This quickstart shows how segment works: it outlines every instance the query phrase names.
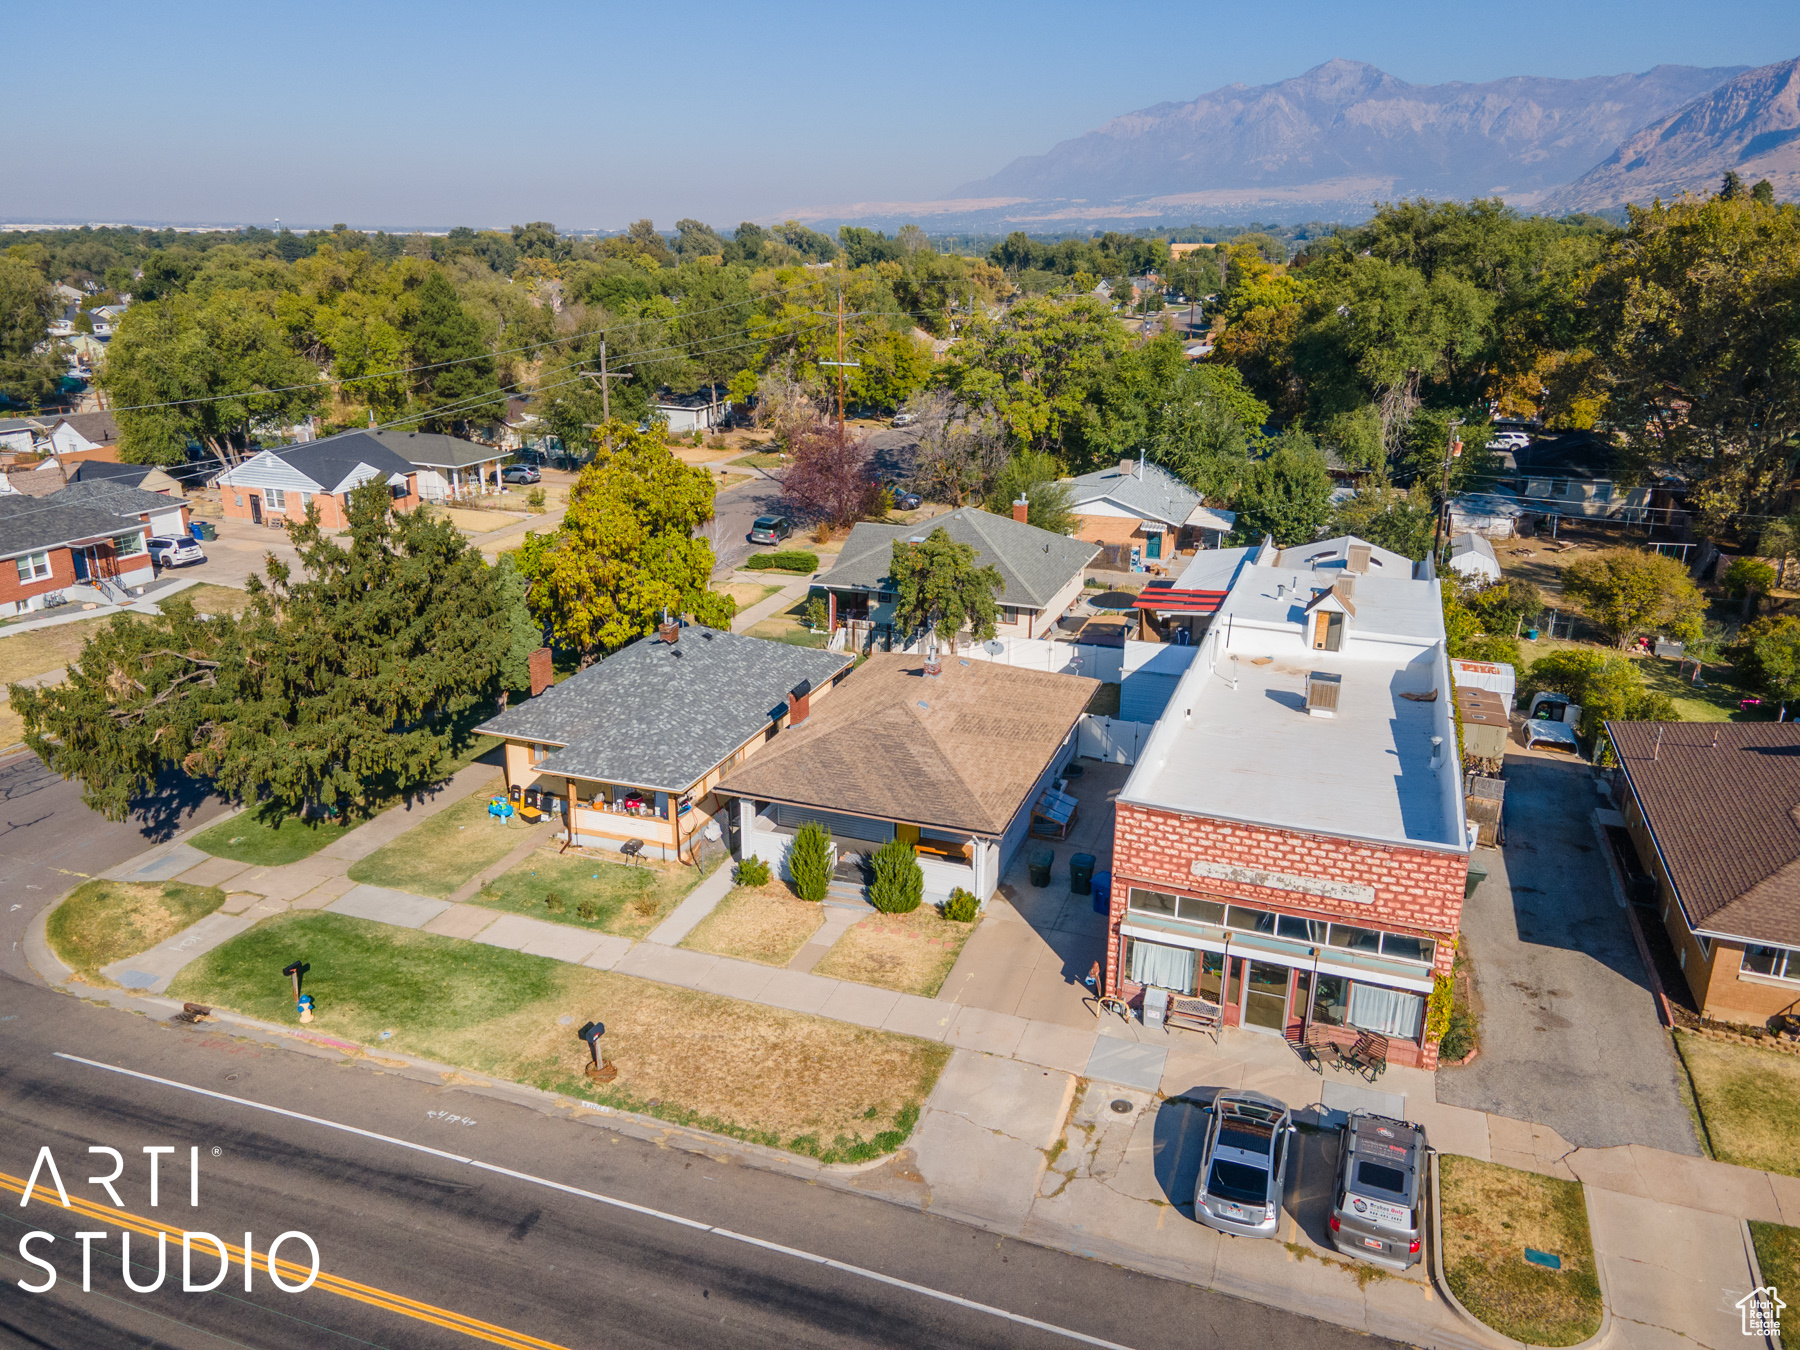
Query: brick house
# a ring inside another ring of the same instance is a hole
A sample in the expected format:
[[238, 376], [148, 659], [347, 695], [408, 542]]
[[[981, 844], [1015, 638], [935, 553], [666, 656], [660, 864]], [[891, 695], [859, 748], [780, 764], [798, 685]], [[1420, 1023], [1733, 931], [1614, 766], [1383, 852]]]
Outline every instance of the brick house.
[[1350, 538], [1278, 553], [1267, 541], [1244, 560], [1116, 804], [1105, 987], [1135, 1001], [1149, 985], [1219, 1002], [1225, 1026], [1301, 1039], [1315, 1028], [1346, 1043], [1365, 1030], [1389, 1037], [1391, 1062], [1435, 1068], [1438, 1046], [1425, 1027], [1427, 998], [1451, 970], [1472, 847], [1464, 810], [1438, 582], [1429, 563], [1415, 565]]
[[1691, 723], [1609, 722], [1606, 728], [1618, 755], [1621, 810], [1641, 865], [1656, 883], [1655, 905], [1701, 1015], [1723, 1021], [1762, 1023], [1800, 1003], [1800, 723]]
[[353, 431], [317, 440], [263, 450], [217, 477], [225, 517], [281, 526], [304, 518], [308, 504], [318, 507], [321, 527], [329, 532], [348, 529], [348, 493], [368, 481], [382, 481], [388, 486], [394, 510], [410, 510], [421, 502], [417, 467], [368, 432]]
[[59, 503], [17, 494], [0, 496], [0, 615], [21, 615], [46, 607], [60, 592], [73, 585], [102, 583], [131, 590], [147, 585], [155, 578], [146, 543], [149, 528], [136, 520], [125, 520], [111, 511], [80, 503]]
[[1063, 481], [1070, 494], [1070, 509], [1076, 520], [1075, 536], [1106, 549], [1105, 567], [1129, 567], [1134, 550], [1140, 563], [1168, 562], [1183, 551], [1218, 547], [1235, 524], [1235, 513], [1206, 507], [1200, 494], [1166, 469], [1141, 461], [1123, 460], [1116, 466]]

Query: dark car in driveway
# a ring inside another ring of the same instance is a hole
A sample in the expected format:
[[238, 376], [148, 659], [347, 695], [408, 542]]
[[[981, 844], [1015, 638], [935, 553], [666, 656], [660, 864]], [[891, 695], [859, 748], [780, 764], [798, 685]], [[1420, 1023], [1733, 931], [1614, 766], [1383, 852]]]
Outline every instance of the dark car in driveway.
[[754, 521], [748, 536], [750, 542], [771, 545], [780, 543], [792, 534], [792, 524], [785, 516], [761, 516]]
[[1422, 1125], [1360, 1111], [1352, 1114], [1343, 1130], [1336, 1192], [1328, 1224], [1335, 1249], [1391, 1270], [1403, 1271], [1422, 1260], [1422, 1189], [1429, 1148]]
[[1292, 1136], [1296, 1133], [1287, 1106], [1277, 1099], [1251, 1090], [1221, 1092], [1205, 1110], [1209, 1117], [1196, 1188], [1194, 1215], [1197, 1222], [1226, 1234], [1251, 1237], [1273, 1237], [1277, 1230]]

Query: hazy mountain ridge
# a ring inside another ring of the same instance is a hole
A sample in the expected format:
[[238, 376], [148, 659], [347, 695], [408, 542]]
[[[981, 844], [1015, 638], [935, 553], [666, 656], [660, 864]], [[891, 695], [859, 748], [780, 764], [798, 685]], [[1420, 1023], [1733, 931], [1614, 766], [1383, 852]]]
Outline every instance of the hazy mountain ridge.
[[1565, 188], [1546, 197], [1544, 207], [1557, 210], [1594, 210], [1630, 202], [1645, 204], [1658, 197], [1668, 200], [1685, 191], [1705, 194], [1716, 190], [1726, 171], [1738, 172], [1747, 185], [1768, 178], [1779, 200], [1800, 199], [1800, 58], [1745, 71], [1623, 140], [1614, 153]]

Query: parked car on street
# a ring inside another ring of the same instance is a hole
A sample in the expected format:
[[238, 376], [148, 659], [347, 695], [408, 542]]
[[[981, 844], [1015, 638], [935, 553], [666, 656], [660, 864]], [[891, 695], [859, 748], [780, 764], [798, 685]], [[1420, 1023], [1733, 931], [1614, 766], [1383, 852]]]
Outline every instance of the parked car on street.
[[1422, 1126], [1361, 1111], [1353, 1113], [1343, 1130], [1337, 1184], [1328, 1225], [1336, 1250], [1401, 1272], [1422, 1260], [1422, 1188], [1430, 1149]]
[[895, 510], [913, 510], [922, 505], [922, 497], [918, 493], [910, 491], [897, 479], [889, 478], [882, 481], [882, 486], [889, 492]]
[[754, 521], [748, 536], [750, 542], [761, 544], [777, 544], [792, 535], [792, 526], [787, 518], [779, 516], [762, 516]]
[[915, 414], [908, 412], [899, 412], [893, 417], [891, 425], [896, 428], [901, 428], [913, 425], [918, 421]]
[[148, 539], [147, 546], [153, 565], [160, 567], [181, 566], [206, 562], [206, 555], [200, 544], [191, 538], [167, 536], [156, 536]]
[[1247, 1090], [1220, 1093], [1206, 1109], [1210, 1117], [1200, 1162], [1194, 1212], [1197, 1222], [1223, 1233], [1253, 1237], [1273, 1237], [1277, 1232], [1290, 1142], [1296, 1131], [1285, 1103], [1264, 1094]]
[[502, 482], [521, 484], [535, 484], [541, 480], [541, 471], [533, 465], [522, 463], [513, 463], [505, 466], [501, 472]]

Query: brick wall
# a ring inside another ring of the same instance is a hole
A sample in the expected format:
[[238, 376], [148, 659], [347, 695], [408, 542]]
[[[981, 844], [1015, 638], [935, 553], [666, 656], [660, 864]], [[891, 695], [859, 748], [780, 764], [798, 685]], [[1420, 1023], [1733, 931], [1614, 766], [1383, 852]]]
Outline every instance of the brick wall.
[[[1157, 889], [1228, 900], [1310, 918], [1335, 918], [1369, 927], [1436, 938], [1436, 974], [1448, 974], [1455, 954], [1450, 940], [1458, 933], [1467, 868], [1465, 855], [1371, 843], [1164, 811], [1119, 802], [1115, 814], [1110, 928], [1107, 955], [1107, 989], [1117, 993], [1123, 976], [1118, 931], [1127, 911], [1129, 885], [1134, 882]], [[1189, 865], [1197, 859], [1259, 870], [1373, 887], [1374, 904], [1194, 876]], [[1436, 1067], [1436, 1046], [1426, 1046], [1425, 1067]]]
[[0, 613], [11, 614], [18, 602], [53, 591], [62, 590], [76, 583], [70, 550], [66, 546], [46, 550], [51, 569], [50, 577], [28, 582], [21, 582], [16, 559], [10, 558], [0, 560]]

